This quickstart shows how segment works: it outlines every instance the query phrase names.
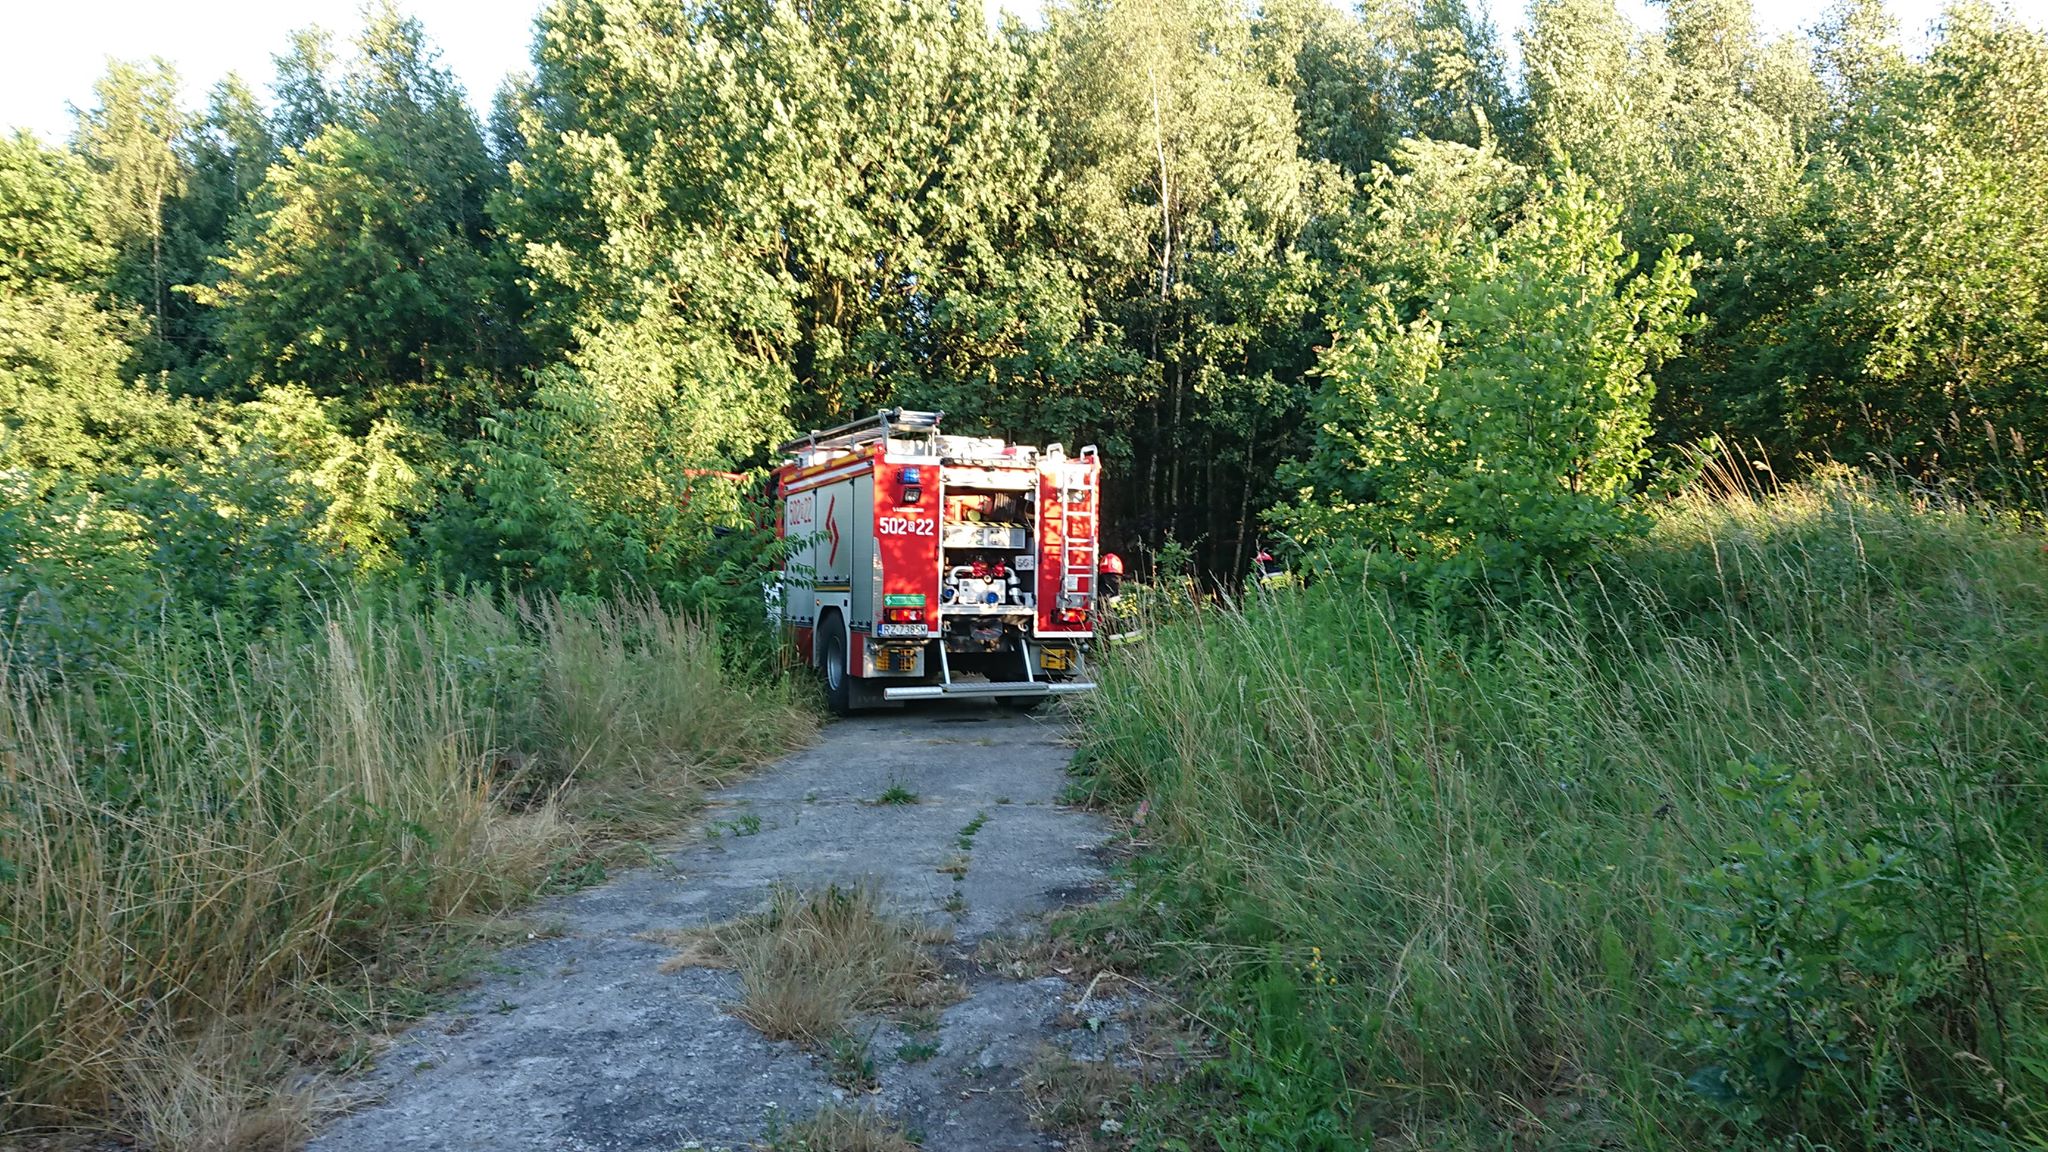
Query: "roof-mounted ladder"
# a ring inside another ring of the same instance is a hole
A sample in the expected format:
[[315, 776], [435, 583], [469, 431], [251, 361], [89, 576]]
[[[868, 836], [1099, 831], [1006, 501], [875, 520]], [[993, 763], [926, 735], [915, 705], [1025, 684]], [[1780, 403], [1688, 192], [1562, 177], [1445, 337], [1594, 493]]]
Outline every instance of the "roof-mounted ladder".
[[879, 411], [874, 415], [822, 430], [814, 430], [781, 446], [779, 452], [785, 456], [821, 449], [849, 449], [909, 432], [921, 432], [935, 436], [944, 412], [911, 410], [898, 407]]

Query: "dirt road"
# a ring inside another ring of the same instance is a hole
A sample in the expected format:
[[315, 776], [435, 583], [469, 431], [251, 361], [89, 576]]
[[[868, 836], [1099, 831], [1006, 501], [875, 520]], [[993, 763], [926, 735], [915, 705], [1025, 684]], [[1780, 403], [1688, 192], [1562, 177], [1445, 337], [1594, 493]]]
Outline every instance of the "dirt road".
[[[437, 1150], [657, 1152], [750, 1145], [770, 1127], [839, 1100], [881, 1110], [931, 1149], [982, 1152], [1051, 1146], [1029, 1128], [1017, 1081], [1028, 1063], [1049, 1041], [1070, 1047], [1096, 1038], [1059, 1031], [1078, 990], [1056, 977], [1020, 981], [981, 972], [966, 960], [982, 937], [1015, 930], [1055, 906], [1100, 898], [1108, 881], [1095, 855], [1110, 831], [1094, 816], [1055, 806], [1069, 752], [1060, 720], [961, 706], [860, 718], [828, 726], [819, 744], [713, 796], [704, 829], [666, 854], [663, 863], [537, 908], [532, 919], [561, 931], [504, 954], [502, 967], [451, 1011], [422, 1023], [381, 1059], [370, 1086], [382, 1099], [334, 1123], [311, 1146], [318, 1152]], [[875, 1020], [869, 1046], [881, 1088], [873, 1094], [834, 1087], [825, 1061], [791, 1043], [769, 1041], [723, 1009], [740, 997], [734, 973], [710, 969], [658, 970], [672, 950], [642, 934], [719, 921], [763, 907], [777, 881], [817, 886], [831, 880], [877, 882], [895, 910], [955, 928], [955, 940], [938, 951], [970, 991], [915, 1045], [893, 1025]], [[960, 865], [962, 830], [980, 816], [961, 880], [941, 868]], [[916, 795], [916, 804], [873, 804], [892, 786]]]

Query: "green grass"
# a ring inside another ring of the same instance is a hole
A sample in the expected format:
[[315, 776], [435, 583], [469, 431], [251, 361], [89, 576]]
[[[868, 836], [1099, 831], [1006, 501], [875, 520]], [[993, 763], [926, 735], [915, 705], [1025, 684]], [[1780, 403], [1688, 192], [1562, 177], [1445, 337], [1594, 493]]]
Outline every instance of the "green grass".
[[736, 683], [723, 674], [717, 636], [691, 619], [647, 605], [538, 604], [508, 611], [481, 598], [335, 610], [307, 629], [242, 646], [180, 632], [142, 643], [118, 663], [66, 679], [0, 659], [0, 1103], [0, 1124], [104, 1126], [154, 1148], [257, 1147], [292, 1139], [306, 1105], [281, 1088], [297, 1064], [344, 1059], [364, 1031], [424, 1009], [447, 947], [548, 884], [568, 883], [633, 839], [674, 827], [706, 782], [802, 743], [814, 722], [785, 690]]
[[988, 820], [988, 814], [984, 811], [977, 811], [976, 815], [966, 824], [961, 828], [956, 839], [957, 846], [964, 852], [971, 851], [975, 837]]
[[1137, 895], [1111, 915], [1147, 942], [1137, 958], [1169, 976], [1226, 1055], [1197, 1078], [1150, 1101], [1154, 1127], [1228, 1148], [1366, 1148], [1375, 1135], [1404, 1147], [1784, 1147], [1797, 1137], [1847, 1148], [2033, 1147], [2048, 1131], [2048, 543], [2037, 529], [1968, 508], [1917, 502], [1839, 478], [1769, 496], [1692, 497], [1665, 511], [1651, 535], [1518, 605], [1462, 621], [1409, 612], [1375, 591], [1332, 580], [1149, 622], [1150, 640], [1102, 662], [1100, 691], [1087, 707], [1083, 786], [1103, 803], [1151, 802]]
[[906, 1064], [916, 1064], [926, 1062], [938, 1054], [939, 1046], [935, 1040], [922, 1039], [902, 1042], [896, 1049], [896, 1056], [899, 1061]]
[[903, 806], [914, 805], [919, 802], [919, 795], [898, 784], [892, 784], [870, 803], [876, 806]]

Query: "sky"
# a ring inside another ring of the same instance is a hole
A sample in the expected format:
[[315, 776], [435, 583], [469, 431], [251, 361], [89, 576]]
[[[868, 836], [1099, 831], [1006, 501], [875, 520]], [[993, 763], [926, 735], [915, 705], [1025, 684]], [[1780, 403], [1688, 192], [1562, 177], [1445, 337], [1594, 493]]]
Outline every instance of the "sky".
[[[272, 77], [271, 56], [284, 48], [288, 32], [314, 23], [344, 36], [360, 25], [359, 0], [6, 0], [8, 36], [0, 42], [0, 128], [26, 127], [54, 143], [69, 136], [72, 106], [91, 103], [92, 87], [109, 57], [141, 59], [160, 55], [177, 66], [189, 104], [200, 105], [215, 81], [236, 70], [262, 93]], [[480, 111], [486, 110], [502, 76], [527, 65], [532, 22], [543, 0], [404, 0], [402, 7], [419, 18]], [[1812, 24], [1828, 0], [1758, 0], [1757, 20], [1767, 33], [1804, 27]], [[1901, 26], [1915, 41], [1938, 13], [1942, 0], [1886, 0]], [[1526, 13], [1528, 0], [1483, 0], [1510, 44]], [[2048, 24], [2048, 0], [2007, 0], [2012, 9], [2031, 22]], [[1028, 20], [1034, 18], [1041, 0], [990, 0]], [[1647, 0], [1618, 0], [1624, 9], [1649, 26], [1657, 22]]]

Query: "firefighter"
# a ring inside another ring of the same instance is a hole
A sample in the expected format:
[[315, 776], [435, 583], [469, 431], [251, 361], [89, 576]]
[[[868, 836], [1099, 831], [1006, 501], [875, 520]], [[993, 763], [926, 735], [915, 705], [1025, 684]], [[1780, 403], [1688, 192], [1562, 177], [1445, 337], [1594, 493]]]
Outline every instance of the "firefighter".
[[1114, 553], [1105, 553], [1100, 559], [1098, 577], [1098, 587], [1101, 598], [1106, 601], [1113, 600], [1120, 595], [1124, 572], [1124, 567], [1120, 556]]
[[1097, 630], [1104, 643], [1124, 643], [1136, 639], [1141, 633], [1120, 616], [1119, 607], [1121, 603], [1124, 566], [1120, 556], [1114, 553], [1105, 553], [1099, 562], [1097, 577]]
[[1258, 583], [1263, 586], [1267, 586], [1285, 582], [1286, 574], [1285, 567], [1268, 552], [1262, 548], [1257, 554], [1255, 564], [1255, 575]]

